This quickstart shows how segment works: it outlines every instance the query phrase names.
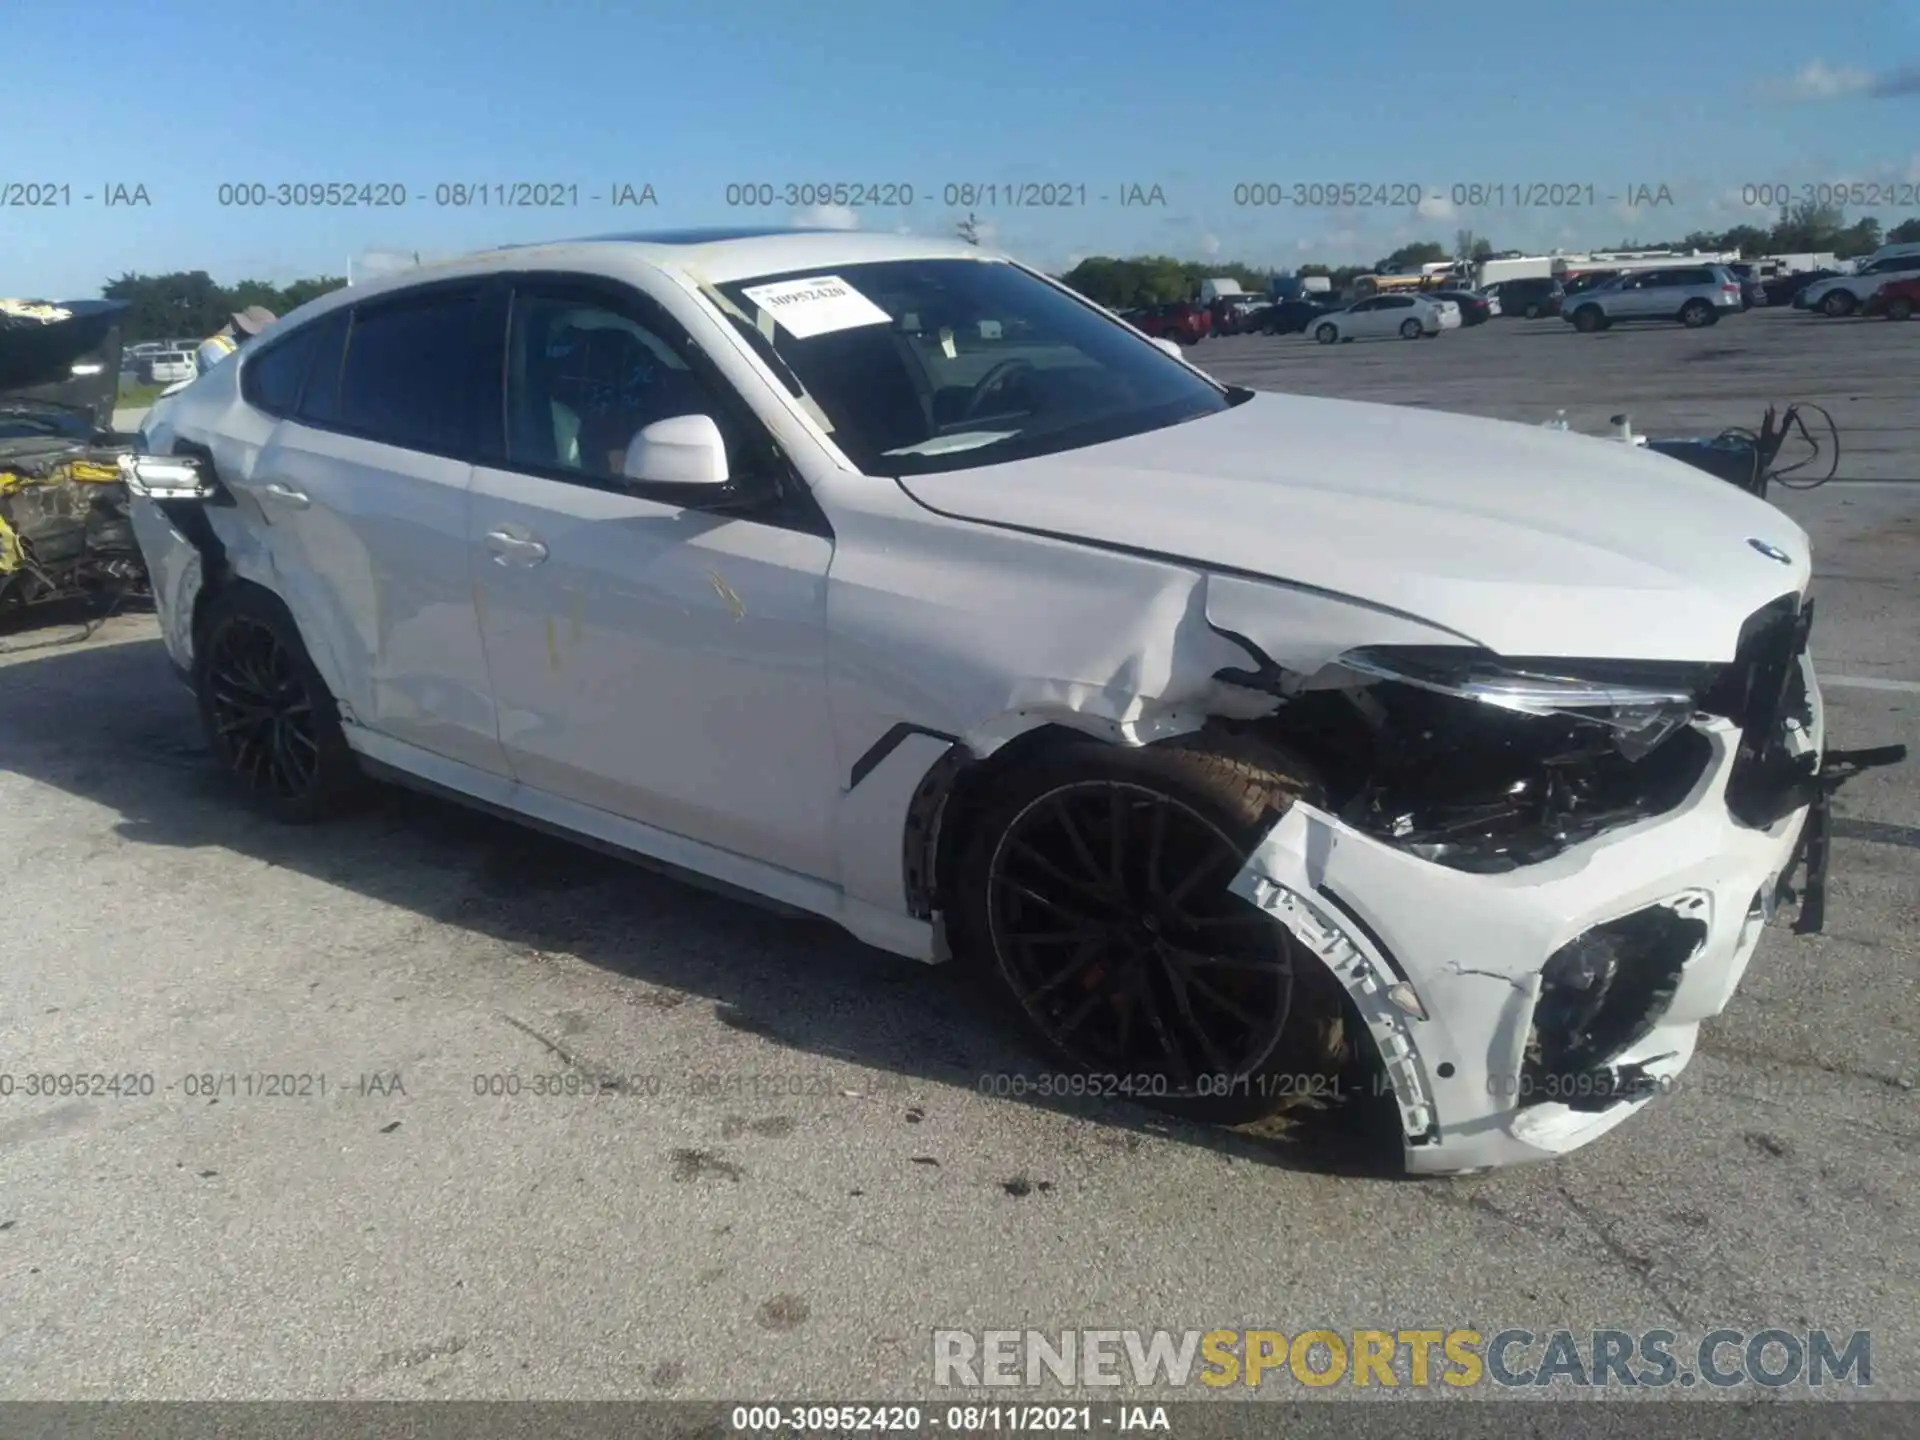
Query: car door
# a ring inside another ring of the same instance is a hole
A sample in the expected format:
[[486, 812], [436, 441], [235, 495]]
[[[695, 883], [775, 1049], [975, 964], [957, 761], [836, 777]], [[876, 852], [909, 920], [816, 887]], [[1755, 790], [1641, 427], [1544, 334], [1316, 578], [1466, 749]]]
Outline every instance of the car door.
[[[242, 485], [272, 531], [278, 584], [310, 647], [323, 662], [346, 715], [366, 731], [496, 774], [506, 775], [471, 587], [467, 511], [476, 429], [490, 381], [477, 349], [481, 291], [474, 283], [421, 287], [341, 309], [288, 338], [310, 337], [312, 352], [294, 402], [274, 429]], [[242, 375], [242, 390], [270, 383], [283, 341], [251, 358]]]
[[[515, 281], [505, 328], [505, 419], [498, 456], [475, 470], [469, 559], [507, 763], [525, 785], [814, 877], [833, 876], [832, 824], [838, 788], [826, 682], [826, 582], [833, 549], [829, 528], [764, 427], [661, 304], [627, 285], [548, 275]], [[742, 495], [726, 509], [694, 508], [683, 488], [632, 482], [621, 474], [626, 446], [646, 424], [686, 414], [712, 415], [727, 440], [729, 471]]]
[[1372, 297], [1358, 302], [1337, 318], [1343, 338], [1364, 338], [1379, 334], [1384, 297]]

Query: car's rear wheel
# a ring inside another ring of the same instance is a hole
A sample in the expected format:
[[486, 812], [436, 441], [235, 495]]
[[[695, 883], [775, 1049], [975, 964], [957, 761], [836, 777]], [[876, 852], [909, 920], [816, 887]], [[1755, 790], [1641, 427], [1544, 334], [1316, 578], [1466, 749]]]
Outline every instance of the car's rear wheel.
[[1403, 339], [1419, 339], [1424, 330], [1422, 323], [1414, 318], [1403, 322], [1399, 328], [1399, 333]]
[[1602, 329], [1605, 316], [1597, 306], [1587, 305], [1575, 310], [1573, 321], [1575, 328], [1582, 333], [1593, 333]]
[[1714, 323], [1717, 317], [1713, 307], [1698, 299], [1687, 302], [1681, 309], [1678, 317], [1681, 323], [1689, 328], [1700, 328]]
[[1841, 318], [1851, 315], [1857, 306], [1857, 301], [1851, 293], [1843, 290], [1836, 290], [1823, 298], [1820, 303], [1821, 312], [1830, 317]]
[[195, 646], [194, 682], [202, 721], [214, 757], [258, 809], [285, 823], [312, 823], [345, 810], [363, 789], [362, 776], [341, 729], [337, 704], [308, 655], [289, 612], [276, 596], [253, 585], [235, 584], [213, 595], [200, 624]]
[[1316, 328], [1314, 334], [1317, 342], [1324, 345], [1331, 345], [1339, 339], [1338, 327], [1331, 323], [1323, 323]]
[[1040, 756], [999, 784], [993, 805], [971, 829], [957, 873], [956, 938], [997, 995], [1062, 1068], [1101, 1080], [1100, 1093], [1119, 1093], [1201, 1121], [1233, 1124], [1270, 1114], [1315, 1088], [1301, 1077], [1337, 1074], [1348, 1059], [1345, 998], [1329, 972], [1286, 928], [1228, 889], [1256, 842], [1296, 797], [1317, 797], [1318, 785], [1290, 758], [1203, 743], [1173, 742], [1139, 749], [1078, 742]]
[[1523, 312], [1524, 318], [1531, 320], [1539, 319], [1544, 312], [1541, 304], [1536, 301], [1528, 301], [1525, 306]]
[[1914, 310], [1914, 302], [1906, 297], [1902, 296], [1893, 299], [1889, 302], [1886, 311], [1887, 319], [1905, 321], [1912, 317]]

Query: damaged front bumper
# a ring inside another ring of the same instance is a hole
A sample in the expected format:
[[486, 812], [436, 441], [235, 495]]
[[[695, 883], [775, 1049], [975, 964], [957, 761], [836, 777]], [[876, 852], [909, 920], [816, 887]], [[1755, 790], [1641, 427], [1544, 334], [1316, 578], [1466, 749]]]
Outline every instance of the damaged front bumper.
[[[1309, 804], [1296, 804], [1265, 837], [1237, 878], [1233, 889], [1283, 924], [1334, 971], [1369, 1028], [1399, 1108], [1409, 1171], [1428, 1174], [1467, 1171], [1564, 1154], [1608, 1131], [1670, 1085], [1692, 1056], [1700, 1023], [1723, 1011], [1754, 953], [1813, 806], [1802, 807], [1762, 829], [1740, 825], [1728, 811], [1727, 789], [1739, 747], [1740, 728], [1722, 719], [1702, 724], [1713, 755], [1692, 792], [1677, 809], [1586, 842], [1544, 862], [1497, 874], [1469, 873], [1435, 864], [1361, 832]], [[1602, 995], [1590, 994], [1596, 974], [1608, 979]]]

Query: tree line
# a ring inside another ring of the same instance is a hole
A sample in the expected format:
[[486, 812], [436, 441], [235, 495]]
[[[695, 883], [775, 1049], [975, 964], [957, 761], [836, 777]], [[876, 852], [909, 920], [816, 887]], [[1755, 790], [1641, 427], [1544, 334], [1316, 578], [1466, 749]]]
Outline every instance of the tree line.
[[260, 280], [244, 280], [231, 285], [218, 284], [205, 270], [156, 275], [124, 274], [102, 287], [103, 298], [128, 302], [130, 308], [122, 327], [125, 344], [181, 338], [201, 338], [220, 330], [234, 312], [259, 304], [278, 316], [346, 284], [345, 277], [316, 277], [297, 280], [283, 286]]
[[[1831, 253], [1840, 259], [1858, 258], [1887, 243], [1920, 242], [1920, 217], [1910, 218], [1884, 230], [1879, 219], [1867, 216], [1849, 223], [1836, 207], [1804, 204], [1785, 209], [1772, 226], [1740, 225], [1721, 231], [1694, 231], [1677, 240], [1624, 239], [1599, 250], [1661, 249], [1737, 252], [1746, 259], [1769, 254]], [[1076, 290], [1110, 309], [1192, 300], [1204, 278], [1233, 278], [1249, 290], [1265, 291], [1273, 268], [1240, 262], [1184, 261], [1161, 255], [1118, 259], [1099, 255], [1082, 261], [1061, 278]], [[1434, 238], [1403, 245], [1369, 265], [1330, 266], [1311, 262], [1294, 267], [1296, 276], [1327, 276], [1336, 290], [1345, 288], [1360, 275], [1411, 269], [1444, 262], [1485, 260], [1499, 253], [1489, 238], [1464, 229], [1457, 232], [1451, 247]]]
[[[126, 343], [208, 335], [220, 329], [234, 311], [259, 304], [281, 316], [307, 301], [347, 284], [343, 277], [323, 276], [297, 280], [283, 286], [253, 279], [222, 286], [203, 270], [158, 275], [124, 274], [103, 287], [104, 298], [127, 301], [130, 307], [124, 330]], [[1772, 226], [1739, 225], [1723, 231], [1696, 231], [1672, 241], [1624, 240], [1609, 248], [1738, 251], [1743, 257], [1787, 253], [1830, 252], [1843, 259], [1865, 255], [1885, 243], [1920, 242], [1920, 217], [1912, 217], [1883, 231], [1880, 220], [1868, 216], [1849, 222], [1837, 207], [1802, 204], [1783, 210]], [[1061, 277], [1068, 285], [1111, 309], [1191, 300], [1204, 279], [1231, 278], [1250, 291], [1265, 292], [1274, 267], [1241, 261], [1183, 260], [1163, 254], [1122, 258], [1095, 256], [1082, 260]], [[1489, 238], [1461, 229], [1450, 247], [1436, 239], [1405, 244], [1368, 266], [1305, 264], [1295, 268], [1299, 276], [1327, 276], [1336, 288], [1345, 288], [1359, 275], [1454, 260], [1484, 260], [1497, 252]]]

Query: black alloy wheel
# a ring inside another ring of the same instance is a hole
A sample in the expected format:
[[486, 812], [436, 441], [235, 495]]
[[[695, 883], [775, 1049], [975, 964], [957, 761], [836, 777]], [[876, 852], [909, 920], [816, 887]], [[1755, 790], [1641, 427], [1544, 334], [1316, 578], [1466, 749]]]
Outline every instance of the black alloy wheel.
[[195, 689], [210, 751], [255, 807], [283, 822], [301, 824], [315, 822], [345, 808], [362, 788], [358, 764], [342, 733], [336, 702], [307, 654], [293, 620], [277, 597], [250, 585], [235, 584], [210, 597], [195, 643]]
[[1275, 1057], [1295, 1007], [1297, 943], [1286, 929], [1228, 888], [1245, 861], [1244, 851], [1218, 824], [1159, 787], [1130, 780], [1081, 779], [1055, 785], [1031, 800], [1001, 829], [986, 868], [986, 927], [998, 979], [1051, 1049], [1090, 1076], [1136, 1077], [1143, 1101], [1202, 1101], [1202, 1108], [1221, 1109], [1278, 1097], [1243, 1092]]
[[314, 701], [286, 645], [270, 626], [252, 616], [235, 616], [212, 635], [207, 663], [208, 702], [217, 757], [255, 793], [271, 802], [289, 803], [308, 793], [319, 769], [319, 746], [314, 727]]

